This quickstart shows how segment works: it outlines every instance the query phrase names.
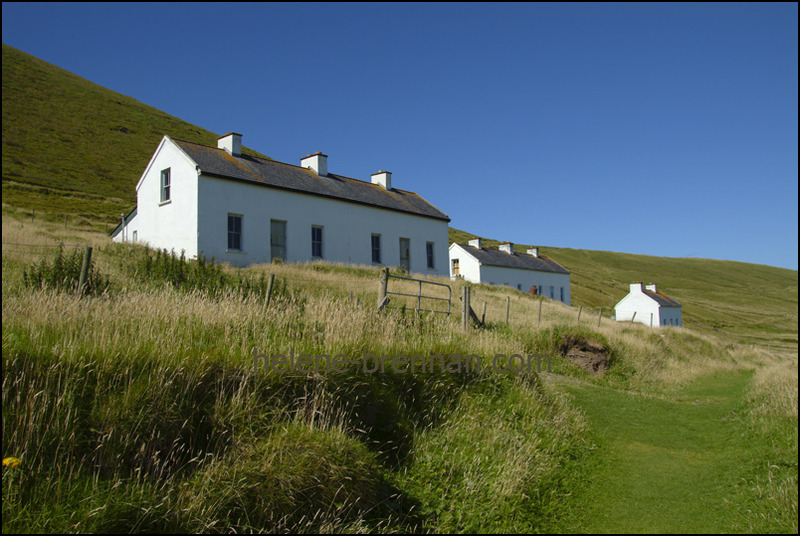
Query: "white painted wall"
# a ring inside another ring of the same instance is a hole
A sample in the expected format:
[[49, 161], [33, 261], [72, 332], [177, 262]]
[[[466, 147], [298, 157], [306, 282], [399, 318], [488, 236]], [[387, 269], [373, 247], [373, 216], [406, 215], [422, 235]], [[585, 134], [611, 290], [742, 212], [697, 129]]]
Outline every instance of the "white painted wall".
[[467, 281], [480, 284], [481, 280], [480, 263], [462, 247], [458, 244], [452, 243], [449, 249], [449, 274], [451, 279], [455, 279], [456, 275], [453, 270], [453, 260], [459, 259], [459, 275]]
[[[172, 250], [178, 255], [183, 250], [188, 258], [196, 257], [197, 253], [198, 176], [195, 163], [169, 139], [165, 136], [155, 152], [136, 187], [137, 195], [137, 216], [113, 240], [117, 242], [132, 241], [135, 231], [139, 242], [154, 248]], [[161, 204], [161, 171], [170, 168], [170, 201]]]
[[458, 258], [460, 274], [465, 280], [475, 283], [483, 283], [508, 286], [526, 293], [535, 285], [540, 289], [539, 293], [550, 299], [561, 301], [561, 288], [564, 293], [564, 303], [571, 305], [570, 274], [565, 274], [482, 265], [466, 250], [458, 244], [452, 244], [449, 251], [450, 257], [450, 274], [451, 278], [455, 277], [452, 266], [452, 261]]
[[561, 301], [561, 289], [563, 289], [564, 303], [571, 306], [570, 279], [569, 274], [536, 271], [494, 266], [481, 266], [481, 281], [485, 283], [509, 286], [527, 293], [535, 284], [539, 293], [549, 299]]
[[681, 308], [677, 307], [660, 307], [660, 320], [659, 325], [669, 327], [682, 326]]
[[[174, 249], [177, 255], [183, 250], [188, 258], [196, 258], [201, 251], [207, 258], [237, 266], [271, 261], [270, 236], [270, 219], [286, 221], [287, 245], [286, 262], [312, 261], [311, 226], [323, 226], [323, 259], [335, 262], [372, 265], [371, 235], [381, 234], [381, 265], [398, 266], [400, 262], [400, 238], [409, 238], [411, 271], [422, 274], [446, 275], [448, 271], [448, 222], [384, 209], [200, 175], [195, 163], [165, 135], [137, 185], [137, 215], [113, 240], [130, 242], [135, 231], [139, 242], [154, 248]], [[242, 251], [228, 251], [228, 213], [242, 215]], [[167, 168], [171, 170], [171, 200], [166, 203], [160, 203], [161, 171]], [[434, 243], [434, 269], [427, 268], [427, 242]]]
[[631, 292], [615, 306], [615, 317], [617, 321], [634, 321], [641, 324], [654, 327], [665, 326], [682, 326], [681, 307], [660, 307], [657, 302], [642, 292], [640, 283], [631, 284]]
[[[381, 235], [381, 265], [398, 266], [400, 262], [399, 238], [410, 238], [410, 259], [412, 272], [424, 274], [447, 275], [448, 222], [444, 221], [336, 200], [312, 196], [201, 175], [199, 179], [199, 211], [200, 215], [198, 247], [206, 256], [238, 266], [271, 261], [270, 240], [270, 220], [286, 220], [287, 262], [302, 262], [312, 260], [311, 226], [323, 226], [323, 260], [353, 264], [372, 264], [371, 237], [373, 233]], [[227, 219], [229, 213], [242, 215], [242, 252], [227, 251]], [[434, 242], [434, 269], [427, 269], [426, 242]]]

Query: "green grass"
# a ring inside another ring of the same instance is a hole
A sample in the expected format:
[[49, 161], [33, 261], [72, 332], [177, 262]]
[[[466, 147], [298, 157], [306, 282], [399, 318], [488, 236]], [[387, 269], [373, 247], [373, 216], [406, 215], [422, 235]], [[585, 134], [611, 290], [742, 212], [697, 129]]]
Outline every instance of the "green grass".
[[[745, 395], [752, 373], [734, 372], [702, 377], [667, 397], [653, 397], [571, 382], [558, 382], [559, 388], [570, 394], [575, 403], [584, 413], [597, 446], [591, 471], [577, 487], [572, 514], [560, 528], [566, 532], [609, 533], [642, 533], [791, 532], [791, 508], [779, 519], [762, 514], [770, 509], [752, 489], [756, 482], [775, 461], [775, 451], [766, 452], [764, 438], [753, 434], [746, 418]], [[783, 473], [791, 478], [792, 466], [796, 485], [797, 461], [790, 449], [782, 454]]]

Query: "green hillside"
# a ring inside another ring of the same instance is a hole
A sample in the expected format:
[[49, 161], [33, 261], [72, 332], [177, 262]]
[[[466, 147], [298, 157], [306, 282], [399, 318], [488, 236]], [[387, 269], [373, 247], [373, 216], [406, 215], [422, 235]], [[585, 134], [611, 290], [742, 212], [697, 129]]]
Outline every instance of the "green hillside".
[[[2, 153], [3, 204], [41, 213], [79, 215], [96, 222], [116, 223], [121, 212], [129, 210], [135, 202], [135, 185], [163, 135], [210, 145], [215, 145], [218, 134], [197, 127], [129, 97], [107, 89], [7, 45], [3, 44], [2, 69]], [[245, 150], [249, 154], [264, 156], [253, 151]]]
[[[213, 146], [218, 135], [98, 85], [13, 48], [3, 44], [3, 210], [19, 212], [21, 218], [35, 209], [37, 218], [61, 218], [67, 213], [71, 220], [101, 229], [104, 224], [115, 225], [121, 212], [129, 210], [135, 202], [134, 186], [163, 134]], [[602, 307], [609, 316], [614, 304], [627, 294], [629, 283], [636, 280], [657, 282], [663, 290], [682, 303], [685, 324], [701, 329], [721, 331], [735, 335], [736, 342], [788, 347], [797, 346], [797, 271], [730, 261], [667, 258], [609, 252], [543, 247], [542, 252], [571, 270], [572, 298], [573, 306]], [[464, 242], [473, 235], [451, 228], [451, 241]], [[517, 250], [523, 253], [526, 246], [518, 245]], [[246, 148], [248, 154], [262, 155]], [[487, 240], [489, 247], [498, 242]]]
[[[798, 272], [789, 269], [731, 261], [691, 258], [674, 258], [566, 248], [540, 247], [540, 252], [558, 262], [571, 271], [572, 306], [603, 308], [607, 316], [613, 315], [613, 306], [629, 293], [629, 284], [634, 281], [655, 282], [666, 293], [682, 304], [684, 325], [702, 330], [713, 330], [735, 336], [733, 340], [745, 344], [761, 344], [796, 349], [798, 322]], [[464, 243], [474, 236], [467, 232], [450, 228], [450, 242]], [[487, 247], [497, 247], [498, 240], [483, 239]], [[524, 254], [528, 245], [515, 245], [515, 251]]]

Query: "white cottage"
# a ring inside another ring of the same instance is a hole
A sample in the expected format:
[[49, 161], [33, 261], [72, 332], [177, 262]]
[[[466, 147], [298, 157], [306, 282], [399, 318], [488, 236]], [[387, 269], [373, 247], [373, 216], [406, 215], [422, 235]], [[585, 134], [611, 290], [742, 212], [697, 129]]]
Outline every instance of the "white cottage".
[[526, 255], [514, 253], [513, 244], [509, 242], [501, 243], [498, 250], [482, 248], [481, 239], [477, 238], [466, 244], [453, 243], [449, 250], [451, 280], [459, 276], [470, 282], [508, 286], [524, 292], [541, 295], [571, 305], [570, 282], [570, 272], [553, 260], [539, 255], [538, 248], [529, 248]]
[[651, 327], [656, 326], [682, 326], [681, 305], [676, 301], [657, 289], [655, 284], [646, 285], [644, 289], [641, 282], [635, 282], [630, 285], [630, 293], [615, 306], [615, 316], [617, 321], [635, 321]]
[[241, 154], [241, 134], [229, 133], [219, 138], [216, 148], [164, 136], [136, 186], [137, 205], [111, 233], [115, 242], [130, 241], [184, 253], [191, 259], [200, 255], [237, 266], [268, 262], [279, 258], [288, 262], [300, 262], [318, 259], [355, 264], [401, 266], [412, 272], [443, 275], [447, 273], [448, 216], [417, 194], [392, 187], [391, 172], [381, 171], [372, 175], [371, 183], [328, 172], [327, 155], [320, 153], [306, 156], [296, 165]]

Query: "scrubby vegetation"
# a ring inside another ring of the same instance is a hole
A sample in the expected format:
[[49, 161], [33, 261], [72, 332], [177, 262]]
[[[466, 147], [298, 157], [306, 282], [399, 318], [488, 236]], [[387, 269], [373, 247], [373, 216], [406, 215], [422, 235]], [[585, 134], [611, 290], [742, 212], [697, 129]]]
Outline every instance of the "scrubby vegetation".
[[[539, 299], [508, 289], [476, 286], [472, 299], [487, 302], [487, 328], [463, 331], [458, 316], [414, 315], [413, 309], [376, 312], [377, 269], [331, 265], [263, 265], [242, 270], [109, 242], [95, 235], [64, 236], [56, 225], [22, 223], [8, 218], [2, 227], [15, 243], [81, 239], [95, 245], [94, 267], [110, 281], [103, 293], [82, 297], [66, 288], [26, 285], [23, 272], [38, 264], [39, 250], [9, 251], [3, 258], [3, 454], [21, 461], [3, 468], [3, 531], [84, 532], [341, 532], [395, 531], [450, 532], [544, 532], [563, 529], [582, 507], [577, 490], [588, 481], [603, 454], [587, 420], [553, 378], [664, 399], [714, 372], [754, 370], [741, 427], [762, 448], [739, 505], [763, 504], [763, 508], [735, 527], [741, 530], [791, 530], [797, 502], [796, 483], [797, 423], [796, 356], [790, 361], [693, 330], [655, 330], [593, 318], [578, 325], [574, 309], [545, 300], [538, 323]], [[484, 368], [415, 371], [394, 370], [389, 360], [382, 371], [365, 373], [363, 354], [382, 356], [479, 356]], [[276, 355], [341, 356], [349, 358], [342, 371], [269, 371], [264, 360]], [[490, 366], [496, 355], [550, 355], [552, 375], [531, 370], [510, 373], [507, 359]], [[590, 349], [607, 357], [609, 368], [600, 376], [569, 356], [573, 349]], [[263, 293], [269, 273], [278, 281], [268, 304]], [[506, 298], [511, 300], [510, 324], [505, 323]], [[456, 281], [453, 295], [458, 297], [462, 281]]]

